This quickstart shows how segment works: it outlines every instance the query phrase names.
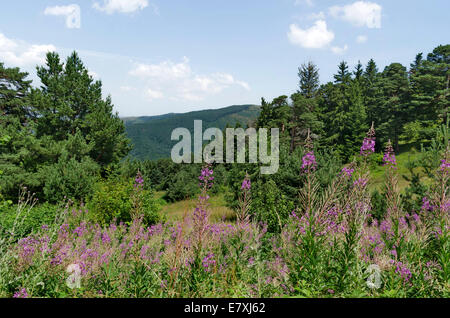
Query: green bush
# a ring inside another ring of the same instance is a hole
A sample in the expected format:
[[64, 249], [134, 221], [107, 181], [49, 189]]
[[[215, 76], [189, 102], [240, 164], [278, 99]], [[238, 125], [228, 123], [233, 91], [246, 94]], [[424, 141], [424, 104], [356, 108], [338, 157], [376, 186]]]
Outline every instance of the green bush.
[[[21, 226], [15, 229], [15, 235], [18, 237], [24, 237], [32, 233], [37, 231], [44, 225], [50, 225], [54, 223], [56, 215], [60, 212], [60, 206], [54, 205], [46, 203], [34, 206], [27, 214], [27, 211], [23, 211], [21, 215], [23, 219]], [[13, 226], [16, 219], [17, 211], [17, 205], [8, 205], [10, 206], [0, 208], [0, 226], [5, 230], [11, 230]]]
[[190, 171], [183, 170], [176, 174], [175, 178], [171, 184], [169, 185], [166, 193], [164, 199], [170, 202], [174, 202], [186, 199], [192, 198], [199, 193], [198, 181], [198, 177], [193, 175]]
[[275, 182], [271, 180], [264, 182], [260, 180], [253, 186], [252, 184], [252, 198], [251, 211], [256, 219], [257, 220], [267, 224], [268, 230], [270, 232], [280, 232], [282, 228], [287, 222], [290, 213], [293, 211], [294, 207], [293, 203], [283, 194]]
[[65, 156], [62, 156], [57, 163], [43, 167], [41, 173], [44, 179], [44, 186], [43, 191], [46, 200], [50, 202], [59, 202], [63, 201], [65, 197], [76, 200], [83, 200], [89, 197], [92, 192], [92, 189], [98, 177], [99, 167], [93, 160], [88, 157], [85, 157], [79, 161], [74, 158], [69, 159]]
[[[93, 197], [87, 202], [87, 207], [93, 220], [101, 224], [107, 224], [111, 222], [115, 219], [119, 222], [131, 222], [134, 209], [133, 198], [135, 195], [135, 189], [133, 179], [112, 178], [98, 183], [94, 186]], [[143, 189], [139, 196], [142, 207], [141, 211], [144, 216], [144, 221], [148, 224], [154, 224], [163, 221], [164, 217], [160, 212], [163, 200], [154, 198], [152, 190], [147, 190]]]
[[378, 191], [379, 190], [374, 190], [371, 194], [371, 202], [372, 208], [371, 212], [372, 216], [378, 220], [382, 220], [384, 218], [386, 211], [387, 204], [386, 201], [386, 197], [384, 193], [383, 194]]

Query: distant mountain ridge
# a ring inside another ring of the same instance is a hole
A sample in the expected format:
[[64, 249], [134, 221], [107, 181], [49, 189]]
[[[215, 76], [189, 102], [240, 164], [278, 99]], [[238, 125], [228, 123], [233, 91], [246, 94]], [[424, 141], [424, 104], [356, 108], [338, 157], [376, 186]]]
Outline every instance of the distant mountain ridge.
[[260, 106], [256, 105], [235, 105], [222, 108], [188, 112], [189, 113], [172, 113], [156, 116], [126, 117], [122, 118], [125, 124], [126, 133], [131, 140], [133, 145], [133, 149], [129, 156], [140, 159], [149, 159], [153, 160], [157, 159], [170, 157], [171, 149], [178, 141], [171, 141], [171, 134], [173, 129], [181, 127], [186, 128], [193, 132], [194, 120], [202, 120], [203, 124], [203, 130], [212, 127], [224, 129], [227, 124], [234, 127], [238, 123], [244, 127], [254, 122], [257, 118], [260, 112]]

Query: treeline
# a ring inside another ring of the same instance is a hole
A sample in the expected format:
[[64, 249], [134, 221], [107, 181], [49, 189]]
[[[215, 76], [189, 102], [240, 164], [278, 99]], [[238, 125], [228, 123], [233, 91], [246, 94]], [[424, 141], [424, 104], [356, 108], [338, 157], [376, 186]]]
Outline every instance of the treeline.
[[0, 61], [0, 190], [6, 198], [16, 199], [20, 187], [25, 186], [39, 198], [52, 202], [60, 202], [64, 197], [80, 200], [90, 195], [94, 184], [99, 176], [104, 175], [126, 155], [130, 149], [129, 141], [124, 132], [124, 125], [118, 115], [113, 113], [113, 106], [110, 97], [102, 99], [102, 85], [100, 81], [95, 82], [75, 51], [63, 63], [57, 53], [48, 53], [45, 65], [36, 68], [41, 84], [39, 88], [32, 87], [28, 74], [16, 68], [7, 68]]
[[333, 82], [320, 85], [317, 66], [312, 61], [299, 67], [299, 90], [289, 98], [283, 95], [269, 103], [262, 99], [262, 113], [257, 123], [258, 127], [280, 127], [290, 141], [290, 152], [304, 141], [308, 130], [312, 132], [313, 138], [321, 149], [333, 147], [343, 160], [347, 161], [352, 156], [359, 151], [360, 142], [373, 122], [377, 132], [377, 151], [391, 138], [395, 150], [399, 151], [399, 143], [415, 143], [432, 139], [436, 127], [447, 121], [448, 108], [450, 104], [449, 88], [450, 74], [450, 45], [437, 46], [424, 60], [423, 53], [417, 54], [409, 69], [398, 63], [392, 63], [380, 71], [372, 58], [365, 67], [359, 62], [352, 71], [344, 60], [340, 63]]
[[[372, 59], [364, 67], [360, 62], [352, 71], [344, 60], [340, 63], [333, 82], [320, 84], [318, 67], [312, 61], [303, 65], [298, 70], [299, 79], [298, 91], [290, 96], [283, 95], [269, 102], [262, 98], [260, 114], [255, 123], [254, 127], [280, 127], [280, 169], [275, 175], [260, 175], [260, 166], [253, 164], [224, 164], [214, 166], [216, 180], [213, 192], [227, 193], [229, 205], [235, 207], [243, 178], [248, 174], [252, 181], [252, 209], [258, 218], [268, 223], [271, 230], [281, 229], [280, 220], [285, 219], [298, 203], [298, 189], [302, 187], [301, 166], [305, 140], [309, 132], [314, 144], [318, 165], [317, 176], [322, 187], [326, 187], [343, 164], [357, 158], [364, 136], [373, 122], [376, 132], [376, 149], [379, 153], [390, 138], [397, 153], [401, 144], [413, 144], [417, 147], [432, 140], [440, 130], [441, 125], [446, 126], [449, 101], [450, 45], [440, 45], [425, 57], [420, 52], [408, 68], [398, 63], [392, 63], [381, 71]], [[118, 198], [130, 191], [130, 180], [139, 170], [144, 176], [146, 189], [165, 191], [166, 201], [176, 201], [195, 196], [198, 191], [197, 178], [201, 165], [175, 164], [169, 159], [154, 161], [125, 158], [131, 147], [124, 130], [124, 124], [112, 110], [111, 98], [102, 99], [101, 81], [94, 81], [75, 52], [63, 63], [57, 53], [48, 53], [46, 65], [37, 67], [37, 74], [42, 84], [40, 88], [33, 88], [25, 73], [16, 68], [6, 68], [0, 62], [0, 172], [0, 191], [8, 199], [16, 199], [19, 186], [26, 186], [40, 198], [50, 202], [61, 202], [65, 197], [77, 200], [92, 201], [103, 195], [105, 199], [98, 207], [108, 205], [110, 209], [123, 209], [123, 205]], [[427, 189], [418, 175], [411, 175], [411, 187], [407, 189], [411, 206], [420, 204], [416, 199]], [[122, 187], [122, 194], [107, 195]], [[383, 203], [378, 194], [372, 202]], [[381, 157], [373, 156], [375, 161]]]

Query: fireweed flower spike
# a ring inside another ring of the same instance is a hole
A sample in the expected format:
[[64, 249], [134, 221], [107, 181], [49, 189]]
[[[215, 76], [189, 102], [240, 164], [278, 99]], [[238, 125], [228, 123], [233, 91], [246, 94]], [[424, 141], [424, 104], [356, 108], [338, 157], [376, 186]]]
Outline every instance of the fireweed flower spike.
[[251, 180], [249, 178], [248, 174], [247, 174], [242, 183], [241, 190], [251, 190]]
[[346, 166], [348, 167], [344, 167], [341, 171], [342, 175], [345, 176], [345, 177], [350, 179], [351, 178], [354, 171], [354, 170], [355, 169], [350, 166]]
[[133, 208], [133, 213], [132, 218], [135, 219], [140, 216], [142, 212], [143, 202], [143, 198], [144, 180], [141, 172], [139, 169], [135, 178], [134, 189], [132, 196]]
[[365, 157], [366, 157], [375, 152], [375, 134], [374, 123], [372, 123], [372, 125], [367, 134], [367, 138], [364, 138], [363, 143], [360, 150], [360, 154]]
[[441, 160], [440, 171], [443, 172], [447, 174], [449, 171], [450, 166], [450, 162], [448, 162], [444, 159]]
[[387, 144], [383, 158], [384, 166], [388, 166], [393, 168], [396, 169], [396, 164], [397, 166], [396, 159], [390, 139]]
[[246, 175], [242, 183], [241, 188], [242, 192], [239, 198], [239, 209], [237, 214], [237, 218], [238, 224], [245, 225], [243, 224], [248, 224], [249, 220], [249, 211], [251, 203], [251, 181], [248, 174], [246, 172]]
[[15, 293], [14, 292], [13, 298], [28, 298], [29, 296], [25, 288], [21, 288], [20, 290]]
[[138, 169], [138, 172], [136, 176], [135, 181], [134, 187], [137, 188], [142, 188], [143, 186], [144, 180], [142, 175], [140, 171]]
[[212, 170], [210, 164], [206, 164], [202, 169], [199, 177], [200, 183], [201, 193], [198, 198], [197, 205], [193, 213], [194, 236], [196, 237], [196, 244], [197, 253], [200, 253], [203, 245], [203, 239], [208, 227], [209, 223], [209, 216], [210, 214], [208, 201], [210, 197], [207, 192], [213, 185], [213, 181], [214, 179]]
[[303, 156], [302, 161], [302, 170], [307, 174], [317, 169], [317, 164], [313, 149], [313, 145], [312, 141], [310, 137], [310, 132], [308, 129], [308, 134], [307, 138], [305, 142], [305, 148], [307, 151], [305, 155]]

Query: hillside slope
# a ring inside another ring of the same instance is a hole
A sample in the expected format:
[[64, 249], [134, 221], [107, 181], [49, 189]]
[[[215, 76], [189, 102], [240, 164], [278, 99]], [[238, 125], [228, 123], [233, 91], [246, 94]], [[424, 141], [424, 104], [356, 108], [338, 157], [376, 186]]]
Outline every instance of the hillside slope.
[[171, 134], [174, 129], [181, 127], [186, 128], [193, 132], [194, 120], [203, 120], [203, 130], [211, 127], [215, 127], [221, 129], [225, 128], [227, 124], [233, 126], [238, 122], [244, 127], [255, 120], [258, 116], [260, 111], [260, 107], [256, 105], [238, 105], [218, 109], [197, 111], [179, 114], [168, 114], [156, 116], [144, 117], [134, 117], [122, 118], [125, 124], [127, 136], [132, 140], [133, 148], [129, 156], [140, 159], [156, 159], [170, 157], [171, 150], [176, 141], [171, 141]]

